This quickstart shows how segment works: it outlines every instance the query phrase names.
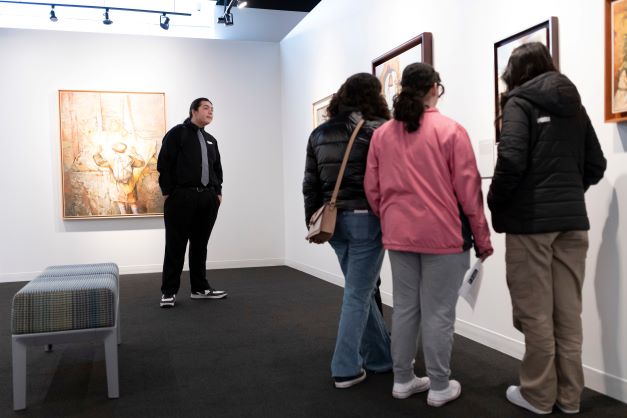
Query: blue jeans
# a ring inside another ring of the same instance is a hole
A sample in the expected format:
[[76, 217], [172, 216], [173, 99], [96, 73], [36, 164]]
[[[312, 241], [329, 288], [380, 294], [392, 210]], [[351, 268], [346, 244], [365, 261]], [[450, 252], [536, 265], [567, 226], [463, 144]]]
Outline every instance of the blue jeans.
[[339, 211], [334, 235], [330, 242], [338, 257], [345, 280], [344, 293], [336, 345], [331, 365], [332, 377], [345, 377], [358, 375], [363, 367], [371, 371], [382, 372], [391, 370], [392, 364], [390, 349], [390, 338], [381, 314], [376, 304], [374, 296], [376, 284], [383, 260], [384, 252], [381, 240], [381, 230], [379, 220], [372, 212], [360, 213], [349, 211]]

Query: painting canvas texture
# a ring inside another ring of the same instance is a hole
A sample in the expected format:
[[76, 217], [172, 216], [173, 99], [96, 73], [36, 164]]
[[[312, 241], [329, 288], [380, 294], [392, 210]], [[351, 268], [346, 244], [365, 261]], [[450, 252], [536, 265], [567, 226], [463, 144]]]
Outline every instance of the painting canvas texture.
[[158, 183], [158, 173], [156, 169], [156, 160], [165, 131], [165, 95], [161, 93], [141, 93], [59, 90], [63, 218], [84, 218], [152, 216], [163, 214], [163, 200]]
[[400, 83], [403, 69], [411, 63], [422, 62], [422, 56], [421, 45], [419, 45], [402, 53], [375, 67], [375, 76], [381, 81], [384, 96], [390, 109], [392, 109], [394, 96], [400, 92]]
[[627, 112], [627, 0], [615, 1], [611, 3], [611, 21], [613, 38], [612, 43], [612, 113]]

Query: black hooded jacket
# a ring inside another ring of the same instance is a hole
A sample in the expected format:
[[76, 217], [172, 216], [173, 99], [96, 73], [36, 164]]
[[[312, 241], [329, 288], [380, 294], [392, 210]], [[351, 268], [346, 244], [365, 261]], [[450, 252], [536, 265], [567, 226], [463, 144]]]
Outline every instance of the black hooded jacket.
[[492, 214], [492, 223], [495, 231], [516, 234], [530, 234], [590, 229], [583, 192], [601, 180], [606, 167], [606, 162], [594, 130], [575, 86], [566, 76], [556, 72], [547, 72], [510, 91], [503, 112], [503, 122], [498, 150], [498, 158], [488, 196], [488, 205]]
[[[343, 112], [314, 129], [310, 136], [307, 147], [307, 153], [303, 185], [303, 190], [306, 222], [310, 219], [314, 212], [321, 207], [323, 203], [330, 201], [331, 197], [348, 142], [353, 131], [361, 117], [359, 112]], [[386, 121], [382, 120], [367, 120], [359, 131], [350, 153], [347, 165], [338, 195], [337, 204], [338, 209], [370, 209], [365, 194], [363, 184], [370, 140], [375, 129]]]

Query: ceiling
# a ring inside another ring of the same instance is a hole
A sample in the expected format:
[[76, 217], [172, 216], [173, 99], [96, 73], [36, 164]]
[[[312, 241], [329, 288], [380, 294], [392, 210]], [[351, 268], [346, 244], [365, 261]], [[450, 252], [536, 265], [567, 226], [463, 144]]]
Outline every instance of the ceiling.
[[[287, 11], [302, 12], [310, 12], [321, 0], [247, 0], [247, 8], [251, 8], [266, 9]], [[217, 5], [219, 6], [223, 6], [226, 0], [218, 0]]]
[[[11, 4], [0, 2], [0, 28], [11, 28], [116, 34], [145, 35], [151, 36], [216, 39], [243, 41], [280, 42], [321, 0], [248, 0], [247, 8], [232, 8], [233, 25], [228, 26], [216, 23], [218, 17], [224, 14], [224, 1], [198, 0], [133, 0], [132, 4], [127, 0], [62, 0], [55, 3], [58, 21], [52, 23], [48, 18], [50, 9], [49, 2], [43, 5]], [[169, 30], [164, 30], [159, 27], [159, 14], [149, 13], [131, 13], [111, 10], [112, 25], [102, 25], [103, 10], [64, 7], [62, 3], [71, 4], [118, 7], [130, 7], [149, 10], [165, 10], [191, 14], [191, 16], [171, 16]]]

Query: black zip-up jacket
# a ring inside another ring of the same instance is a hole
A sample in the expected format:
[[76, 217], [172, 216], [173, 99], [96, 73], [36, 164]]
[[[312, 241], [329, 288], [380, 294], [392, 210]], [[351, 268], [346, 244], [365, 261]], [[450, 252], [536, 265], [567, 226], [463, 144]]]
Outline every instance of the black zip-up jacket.
[[[321, 207], [324, 202], [330, 201], [347, 145], [353, 131], [361, 117], [361, 113], [348, 111], [341, 113], [325, 122], [313, 130], [308, 140], [306, 161], [303, 184], [303, 189], [306, 223], [310, 219], [314, 212]], [[363, 184], [370, 141], [373, 133], [385, 120], [366, 120], [358, 134], [351, 150], [346, 168], [337, 199], [337, 208], [350, 210], [359, 209], [370, 209], [364, 190]]]
[[503, 126], [498, 149], [498, 158], [488, 196], [488, 205], [492, 214], [492, 224], [495, 231], [516, 234], [543, 233], [590, 229], [583, 192], [591, 185], [598, 183], [603, 176], [606, 166], [606, 162], [594, 130], [575, 86], [567, 77], [556, 72], [548, 72], [536, 77], [511, 91], [503, 110]]
[[160, 173], [159, 182], [163, 195], [168, 195], [177, 187], [201, 187], [202, 161], [201, 149], [197, 133], [200, 130], [206, 142], [207, 154], [209, 169], [209, 187], [213, 188], [217, 194], [221, 195], [223, 176], [220, 155], [216, 139], [211, 135], [192, 123], [188, 117], [183, 123], [176, 126], [166, 133], [162, 143], [162, 147], [158, 156], [157, 169]]

